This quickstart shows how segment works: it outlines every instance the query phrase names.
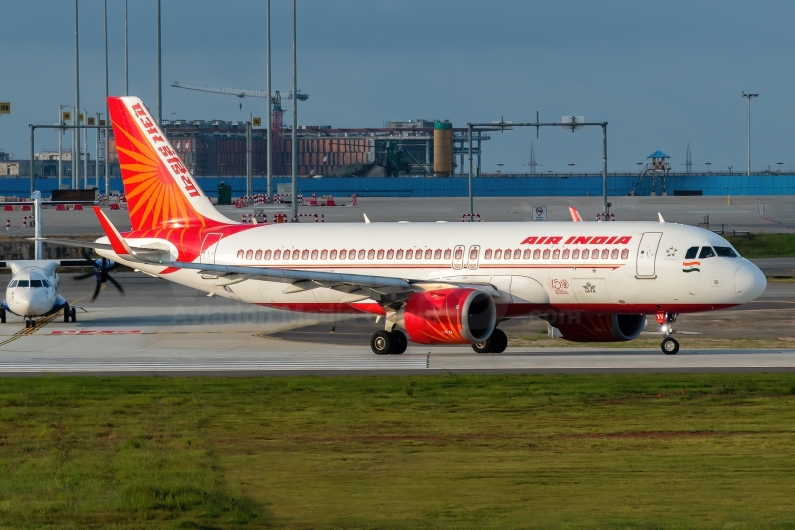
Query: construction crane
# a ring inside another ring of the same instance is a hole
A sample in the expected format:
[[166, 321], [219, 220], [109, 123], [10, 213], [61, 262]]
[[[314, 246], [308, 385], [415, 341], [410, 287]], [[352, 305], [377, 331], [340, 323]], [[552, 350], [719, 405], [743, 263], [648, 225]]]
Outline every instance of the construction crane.
[[[283, 126], [283, 111], [281, 104], [281, 99], [293, 99], [293, 91], [273, 91], [271, 94], [272, 109], [271, 114], [271, 126], [274, 151], [281, 151], [281, 133]], [[267, 91], [263, 90], [244, 89], [221, 87], [212, 87], [183, 83], [176, 81], [170, 86], [177, 88], [220, 94], [231, 95], [241, 98], [250, 97], [265, 98], [269, 97]], [[308, 99], [308, 95], [299, 92], [296, 97], [297, 100], [304, 101]], [[242, 109], [242, 102], [239, 107]]]
[[[173, 87], [220, 94], [233, 95], [239, 98], [249, 97], [268, 98], [267, 90], [258, 90], [222, 87], [212, 87], [183, 83], [176, 81], [171, 85]], [[290, 91], [273, 91], [271, 95], [273, 100], [292, 99], [294, 94]], [[296, 99], [303, 101], [307, 100], [309, 96], [299, 92]]]

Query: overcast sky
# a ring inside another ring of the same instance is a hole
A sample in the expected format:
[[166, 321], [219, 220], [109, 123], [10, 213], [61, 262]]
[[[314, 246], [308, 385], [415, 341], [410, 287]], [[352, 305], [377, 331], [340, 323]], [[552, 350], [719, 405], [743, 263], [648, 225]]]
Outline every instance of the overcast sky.
[[[609, 171], [636, 170], [636, 164], [658, 148], [669, 154], [675, 170], [683, 170], [687, 143], [692, 147], [694, 169], [746, 168], [746, 107], [741, 90], [761, 93], [752, 104], [753, 167], [760, 169], [783, 161], [785, 168], [795, 169], [792, 126], [795, 116], [793, 56], [795, 5], [791, 0], [747, 2], [672, 0], [664, 2], [623, 1], [431, 0], [298, 0], [298, 83], [311, 98], [299, 107], [299, 123], [351, 127], [381, 127], [386, 120], [446, 119], [463, 128], [468, 121], [533, 121], [538, 110], [543, 121], [559, 121], [563, 115], [582, 115], [589, 121], [608, 121]], [[264, 116], [265, 99], [244, 99], [242, 112], [235, 97], [192, 92], [169, 87], [174, 80], [223, 87], [265, 88], [265, 1], [162, 0], [164, 118], [243, 119], [251, 113]], [[0, 148], [26, 158], [29, 148], [29, 123], [55, 123], [59, 104], [75, 105], [73, 0], [4, 2], [0, 42], [4, 66], [0, 75], [0, 101], [12, 101], [12, 115], [0, 117]], [[530, 129], [496, 133], [484, 148], [483, 171], [495, 171], [499, 162], [505, 164], [503, 171], [525, 172], [532, 141], [541, 171], [567, 171], [569, 162], [578, 170], [601, 170], [601, 132], [595, 128], [574, 133], [553, 129], [542, 130], [540, 139]], [[139, 96], [156, 112], [156, 0], [129, 0], [130, 94]], [[80, 0], [81, 104], [92, 113], [103, 109], [104, 83], [102, 0]], [[272, 0], [273, 89], [291, 89], [291, 5], [289, 0]], [[111, 96], [124, 92], [123, 0], [108, 0]], [[36, 148], [57, 148], [56, 133], [42, 132]]]

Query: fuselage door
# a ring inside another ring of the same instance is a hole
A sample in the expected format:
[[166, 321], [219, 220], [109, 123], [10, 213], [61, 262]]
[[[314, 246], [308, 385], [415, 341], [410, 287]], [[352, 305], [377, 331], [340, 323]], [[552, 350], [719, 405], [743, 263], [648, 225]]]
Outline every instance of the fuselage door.
[[654, 278], [656, 273], [655, 264], [658, 247], [662, 236], [661, 232], [649, 232], [643, 234], [638, 250], [636, 262], [636, 275], [640, 278]]
[[474, 246], [470, 246], [467, 264], [469, 269], [474, 270], [478, 269], [479, 262], [480, 246], [476, 245], [472, 245]]
[[452, 268], [458, 270], [463, 269], [464, 256], [464, 252], [465, 248], [463, 245], [459, 245], [454, 248], [453, 255]]
[[[200, 263], [215, 264], [215, 258], [218, 245], [223, 235], [219, 233], [210, 233], [205, 236], [202, 243], [200, 258]], [[217, 276], [210, 274], [203, 274], [202, 278], [216, 278]]]

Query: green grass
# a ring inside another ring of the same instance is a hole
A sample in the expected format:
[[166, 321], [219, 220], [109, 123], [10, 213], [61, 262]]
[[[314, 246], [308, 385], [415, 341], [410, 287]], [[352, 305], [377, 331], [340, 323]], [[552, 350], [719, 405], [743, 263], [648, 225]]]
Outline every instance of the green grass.
[[786, 257], [795, 257], [795, 234], [789, 233], [767, 233], [763, 234], [753, 234], [749, 237], [725, 237], [740, 253], [744, 258]]
[[0, 528], [261, 528], [795, 528], [795, 374], [751, 374], [352, 377], [194, 378], [34, 378], [0, 379]]

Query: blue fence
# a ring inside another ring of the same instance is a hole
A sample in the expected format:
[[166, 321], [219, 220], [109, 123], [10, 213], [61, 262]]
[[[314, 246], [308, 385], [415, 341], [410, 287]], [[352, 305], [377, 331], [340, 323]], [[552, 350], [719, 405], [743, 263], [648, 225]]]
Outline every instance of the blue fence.
[[[381, 177], [325, 177], [299, 179], [299, 193], [307, 196], [313, 193], [321, 195], [349, 196], [354, 193], [362, 197], [372, 196], [413, 197], [464, 197], [468, 195], [468, 179], [464, 177], [446, 177], [442, 178], [414, 177], [387, 178]], [[602, 196], [602, 180], [600, 176], [572, 176], [503, 177], [482, 177], [474, 179], [474, 195], [481, 196], [523, 197], [528, 196]], [[775, 175], [680, 175], [667, 177], [667, 194], [672, 195], [677, 191], [700, 192], [705, 195], [795, 195], [795, 174]], [[198, 184], [210, 196], [217, 196], [217, 185], [222, 181], [232, 186], [233, 197], [245, 194], [245, 179], [241, 177], [196, 177]], [[25, 197], [29, 195], [29, 178], [0, 177], [0, 195]], [[608, 176], [608, 195], [613, 196], [626, 196], [637, 182], [637, 176]], [[36, 178], [36, 188], [46, 196], [57, 187], [57, 178]], [[266, 192], [266, 179], [258, 177], [253, 180], [254, 193]], [[647, 178], [636, 190], [638, 195], [650, 195], [650, 182]], [[111, 178], [111, 190], [122, 190], [121, 178]], [[290, 178], [279, 177], [274, 179], [274, 193], [278, 183], [290, 183]]]

